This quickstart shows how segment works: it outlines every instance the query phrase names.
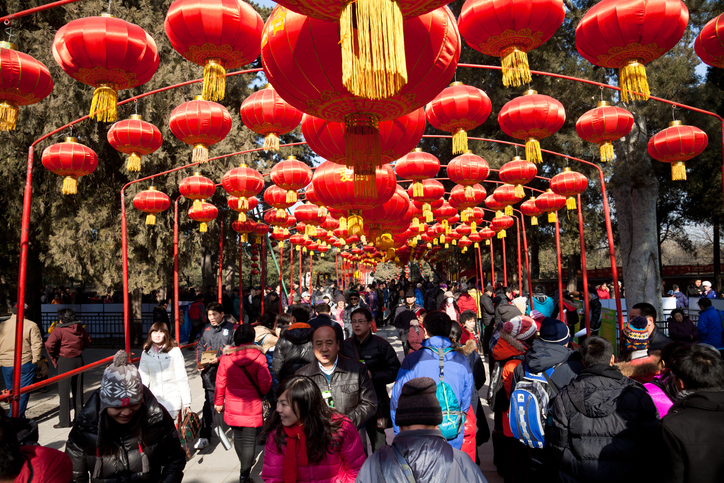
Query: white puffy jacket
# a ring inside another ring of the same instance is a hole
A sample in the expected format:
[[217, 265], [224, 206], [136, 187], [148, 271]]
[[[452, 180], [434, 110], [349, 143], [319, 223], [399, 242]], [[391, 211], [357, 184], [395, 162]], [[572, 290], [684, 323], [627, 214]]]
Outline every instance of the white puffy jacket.
[[157, 352], [153, 346], [149, 351], [143, 351], [139, 365], [139, 372], [143, 383], [154, 395], [161, 405], [165, 407], [171, 416], [175, 419], [181, 409], [191, 405], [191, 393], [183, 355], [180, 349], [176, 347], [167, 353]]

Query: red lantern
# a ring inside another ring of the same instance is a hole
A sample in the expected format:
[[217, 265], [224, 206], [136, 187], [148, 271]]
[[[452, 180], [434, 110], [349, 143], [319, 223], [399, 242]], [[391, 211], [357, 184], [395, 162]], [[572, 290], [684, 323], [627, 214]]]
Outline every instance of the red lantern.
[[248, 167], [243, 164], [240, 167], [232, 169], [225, 174], [222, 179], [222, 185], [228, 194], [239, 198], [239, 210], [240, 212], [239, 221], [243, 221], [241, 213], [253, 209], [250, 205], [248, 199], [253, 197], [260, 193], [264, 186], [264, 181], [262, 176], [259, 172]]
[[276, 209], [279, 214], [287, 212], [283, 211], [294, 205], [297, 201], [288, 201], [286, 190], [283, 189], [275, 185], [273, 185], [264, 190], [264, 201], [271, 206]]
[[694, 45], [696, 54], [704, 63], [713, 67], [724, 68], [724, 13], [708, 22], [701, 30], [695, 41]]
[[422, 205], [418, 207], [422, 210], [426, 222], [430, 222], [433, 221], [433, 216], [432, 209], [435, 208], [434, 203], [438, 203], [438, 206], [442, 204], [442, 199], [445, 193], [445, 189], [441, 182], [434, 179], [426, 179], [422, 181], [422, 187], [421, 194], [415, 195], [413, 186], [408, 187], [408, 196], [416, 202]]
[[[256, 227], [256, 221], [249, 219], [245, 221], [235, 221], [232, 223], [232, 227], [236, 232], [241, 234], [241, 242], [248, 242], [248, 234], [253, 233]], [[251, 258], [254, 260], [255, 256]]]
[[633, 126], [634, 120], [634, 116], [628, 111], [622, 108], [611, 106], [605, 101], [601, 101], [596, 108], [584, 113], [579, 119], [576, 124], [576, 130], [579, 137], [586, 141], [596, 143], [600, 145], [601, 162], [612, 161], [615, 155], [612, 142], [617, 140], [629, 134]]
[[[485, 200], [485, 205], [487, 209], [494, 210], [497, 212], [505, 209], [506, 205], [500, 202], [495, 198], [493, 194], [490, 194]], [[496, 216], [502, 215], [502, 213], [496, 213]]]
[[234, 211], [239, 212], [238, 221], [246, 221], [246, 212], [254, 210], [258, 205], [258, 200], [255, 196], [247, 199], [243, 199], [233, 196], [232, 196], [227, 199], [227, 206]]
[[486, 245], [490, 245], [491, 241], [490, 241], [496, 234], [496, 232], [489, 227], [483, 227], [478, 233], [482, 239], [484, 239]]
[[525, 216], [529, 216], [531, 220], [531, 225], [534, 226], [538, 225], [538, 217], [545, 213], [536, 206], [536, 199], [533, 195], [531, 198], [520, 205], [520, 210]]
[[200, 223], [199, 231], [203, 233], [207, 231], [207, 223], [215, 219], [218, 214], [218, 209], [212, 204], [205, 201], [201, 201], [199, 206], [195, 203], [188, 211], [188, 215], [191, 219]]
[[490, 225], [493, 231], [497, 233], [497, 238], [501, 239], [506, 237], [506, 229], [508, 229], [514, 224], [514, 220], [511, 216], [503, 215], [504, 216], [499, 216], [493, 219]]
[[[410, 204], [410, 200], [404, 189], [398, 185], [392, 197], [381, 206], [365, 210], [361, 213], [363, 217], [368, 223], [367, 227], [374, 223], [384, 229], [388, 235], [391, 228], [397, 223], [405, 225], [409, 225], [410, 219], [407, 218], [408, 211]], [[383, 233], [378, 232], [376, 233], [371, 233], [371, 238], [375, 239]]]
[[588, 186], [588, 180], [583, 174], [569, 170], [571, 169], [567, 167], [562, 172], [556, 175], [550, 180], [550, 187], [553, 192], [562, 196], [567, 197], [566, 206], [568, 210], [573, 210], [577, 208], [575, 197], [583, 192]]
[[515, 194], [517, 198], [521, 198], [525, 196], [524, 185], [529, 183], [537, 176], [537, 168], [535, 164], [522, 160], [519, 156], [515, 156], [513, 160], [503, 165], [499, 171], [499, 178], [504, 182], [511, 185], [515, 185]]
[[523, 85], [531, 81], [527, 53], [543, 44], [553, 36], [564, 20], [565, 12], [562, 0], [539, 0], [535, 1], [519, 0], [467, 0], [462, 8], [458, 24], [462, 35], [469, 46], [483, 54], [501, 58], [504, 87]]
[[441, 206], [433, 211], [434, 216], [436, 219], [441, 221], [443, 227], [447, 229], [448, 226], [452, 224], [453, 218], [457, 216], [457, 210], [450, 205], [447, 201], [444, 201]]
[[169, 7], [164, 24], [165, 31], [173, 48], [186, 59], [198, 65], [204, 66], [203, 98], [215, 101], [224, 99], [226, 70], [239, 68], [255, 60], [259, 56], [263, 21], [259, 14], [248, 4], [240, 0], [176, 0]]
[[145, 224], [148, 225], [156, 225], [156, 214], [167, 210], [170, 206], [171, 202], [169, 197], [164, 193], [157, 191], [155, 187], [152, 186], [147, 190], [139, 192], [133, 199], [133, 206], [140, 211], [147, 213]]
[[395, 167], [396, 174], [402, 178], [412, 180], [413, 184], [411, 186], [413, 196], [423, 196], [423, 186], [422, 181], [429, 178], [433, 178], [438, 174], [440, 167], [439, 159], [431, 154], [423, 152], [421, 148], [415, 148], [412, 152], [401, 158], [396, 162]]
[[501, 128], [505, 133], [514, 138], [526, 141], [526, 160], [538, 164], [543, 162], [539, 140], [552, 135], [562, 127], [566, 119], [565, 110], [562, 104], [557, 100], [545, 95], [540, 95], [534, 90], [528, 90], [523, 95], [506, 103], [499, 113], [498, 120]]
[[183, 142], [194, 146], [192, 158], [192, 162], [204, 163], [208, 161], [208, 151], [210, 146], [223, 140], [229, 133], [232, 125], [231, 116], [224, 106], [210, 101], [203, 100], [202, 96], [195, 96], [194, 100], [182, 104], [173, 110], [170, 117], [169, 127], [174, 135]]
[[324, 222], [325, 218], [319, 215], [319, 207], [310, 203], [298, 206], [294, 212], [296, 219], [301, 223], [297, 223], [298, 231], [303, 231], [299, 229], [300, 224], [304, 224], [305, 225], [303, 230], [306, 235], [315, 237], [318, 236], [316, 227], [320, 225]]
[[281, 98], [270, 84], [264, 89], [260, 90], [247, 97], [241, 105], [240, 114], [243, 122], [249, 129], [258, 134], [265, 136], [264, 149], [268, 151], [278, 151], [280, 144], [279, 136], [289, 133], [300, 124], [302, 117], [302, 112], [293, 107]]
[[9, 131], [15, 129], [17, 120], [19, 106], [31, 105], [39, 102], [50, 94], [53, 89], [53, 80], [46, 66], [32, 57], [16, 50], [17, 46], [8, 42], [0, 41], [0, 95], [0, 131]]
[[548, 213], [548, 223], [554, 223], [557, 221], [557, 217], [556, 212], [566, 206], [566, 198], [556, 194], [549, 188], [546, 192], [536, 198], [535, 203], [536, 206], [541, 212]]
[[672, 163], [672, 180], [686, 180], [686, 170], [685, 161], [692, 159], [702, 153], [708, 144], [708, 136], [698, 127], [682, 125], [682, 121], [672, 121], [667, 129], [662, 130], [650, 139], [648, 145], [648, 152], [651, 157], [661, 162]]
[[284, 210], [280, 212], [275, 210], [271, 210], [264, 213], [264, 221], [270, 225], [277, 227], [282, 226], [286, 223], [289, 216]]
[[143, 121], [140, 115], [134, 114], [130, 119], [118, 122], [112, 125], [107, 135], [108, 141], [115, 150], [129, 155], [126, 167], [129, 172], [139, 172], [141, 168], [141, 156], [147, 155], [153, 153], [161, 147], [163, 140], [160, 131], [157, 127], [150, 123]]
[[102, 14], [98, 17], [91, 17], [74, 20], [63, 26], [56, 33], [52, 48], [54, 59], [67, 74], [78, 81], [96, 88], [94, 92], [89, 116], [103, 122], [114, 122], [117, 117], [116, 108], [118, 91], [138, 87], [149, 81], [159, 67], [159, 57], [157, 47], [153, 38], [140, 27], [107, 14]]
[[327, 230], [332, 231], [338, 229], [340, 225], [339, 221], [338, 221], [331, 216], [327, 214], [324, 221], [321, 225], [321, 227]]
[[254, 234], [256, 237], [256, 243], [259, 244], [263, 243], [263, 239], [269, 232], [269, 228], [265, 223], [258, 222], [254, 229]]
[[483, 242], [483, 237], [478, 232], [472, 231], [468, 236], [469, 240], [474, 243], [474, 248], [479, 248], [479, 244], [482, 240]]
[[66, 137], [64, 141], [50, 146], [45, 149], [42, 154], [42, 163], [45, 168], [57, 175], [64, 177], [62, 191], [64, 195], [77, 193], [77, 179], [82, 176], [88, 175], [94, 171], [98, 164], [98, 158], [95, 152], [88, 147], [78, 143], [76, 138], [72, 137]]
[[185, 178], [179, 185], [179, 191], [185, 198], [194, 200], [193, 206], [197, 209], [200, 209], [202, 201], [213, 196], [216, 190], [215, 183], [210, 179], [203, 176], [202, 177], [197, 171], [193, 176]]
[[298, 198], [297, 191], [307, 186], [312, 181], [312, 171], [309, 166], [302, 162], [297, 160], [295, 156], [290, 156], [285, 160], [276, 164], [272, 169], [270, 175], [272, 182], [286, 191], [287, 202], [297, 203]]
[[489, 173], [489, 165], [482, 157], [475, 155], [470, 151], [451, 160], [447, 167], [447, 174], [450, 180], [466, 187], [465, 195], [472, 199], [473, 193], [470, 188], [472, 185], [481, 183], [486, 180]]
[[467, 132], [479, 126], [485, 122], [491, 113], [492, 105], [490, 100], [485, 92], [475, 87], [466, 85], [460, 82], [454, 82], [444, 90], [426, 107], [426, 120], [437, 129], [453, 133], [453, 154], [461, 154], [468, 151]]
[[[483, 203], [486, 197], [486, 190], [479, 183], [467, 188], [461, 185], [455, 185], [451, 191], [449, 199], [450, 205], [461, 211], [461, 222], [466, 223], [471, 222], [474, 230], [476, 225], [476, 221], [470, 219], [474, 214], [472, 208]], [[466, 194], [466, 188], [472, 189], [473, 195], [471, 200]]]
[[525, 196], [518, 196], [515, 186], [510, 184], [504, 184], [495, 189], [492, 195], [495, 201], [505, 206], [505, 215], [512, 215], [513, 213], [512, 205], [520, 201]]
[[619, 84], [621, 88], [621, 97], [625, 103], [629, 103], [629, 97], [640, 100], [648, 100], [650, 94], [644, 65], [660, 57], [675, 46], [682, 37], [687, 25], [689, 17], [688, 9], [681, 0], [603, 0], [590, 8], [576, 28], [576, 46], [580, 55], [593, 64], [602, 67], [619, 69]]

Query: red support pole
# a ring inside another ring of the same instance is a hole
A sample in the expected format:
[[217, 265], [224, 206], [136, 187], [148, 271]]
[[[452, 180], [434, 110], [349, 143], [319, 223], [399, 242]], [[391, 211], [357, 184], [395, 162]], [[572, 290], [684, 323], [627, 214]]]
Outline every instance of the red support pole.
[[124, 328], [125, 350], [130, 358], [131, 353], [130, 326], [129, 320], [130, 316], [129, 289], [128, 259], [127, 246], [127, 225], [125, 203], [125, 194], [124, 190], [121, 190], [121, 208], [122, 248], [122, 258], [123, 270], [122, 274], [123, 280], [123, 295], [124, 317]]
[[309, 255], [309, 266], [310, 274], [309, 285], [308, 289], [310, 296], [310, 301], [312, 300], [313, 288], [313, 256], [314, 252], [310, 250]]
[[175, 338], [178, 345], [180, 345], [180, 320], [179, 307], [180, 309], [179, 300], [179, 241], [178, 218], [178, 204], [180, 196], [176, 198], [174, 205], [174, 297], [175, 309], [174, 320]]
[[220, 220], [220, 229], [219, 252], [219, 263], [218, 286], [218, 303], [221, 304], [222, 302], [222, 296], [223, 296], [222, 292], [223, 270], [223, 220]]
[[480, 246], [478, 242], [477, 251], [478, 267], [479, 271], [480, 283], [480, 295], [484, 291], [485, 287], [483, 276], [482, 262]]
[[283, 283], [283, 256], [284, 240], [281, 240], [279, 244], [280, 244], [280, 250], [279, 273], [279, 312], [280, 314], [284, 313], [283, 310], [282, 297], [284, 296]]
[[261, 307], [261, 314], [263, 315], [265, 311], [264, 301], [265, 297], [266, 275], [266, 245], [264, 241], [263, 237], [259, 237], [260, 242], [261, 246], [261, 277], [260, 281], [262, 302]]
[[522, 289], [523, 291], [522, 282], [522, 272], [521, 249], [520, 242], [521, 244], [520, 231], [520, 226], [521, 222], [519, 218], [516, 217], [517, 231], [517, 247], [518, 269], [518, 278], [519, 294], [522, 295]]
[[505, 287], [508, 287], [507, 276], [507, 268], [506, 245], [506, 240], [507, 239], [503, 238], [501, 239], [502, 245], [502, 262], [503, 280], [504, 278], [503, 283]]
[[294, 268], [294, 249], [293, 244], [292, 246], [290, 242], [290, 287], [289, 292], [290, 294], [288, 298], [288, 302], [292, 302], [294, 292], [293, 287], [294, 276], [293, 272]]
[[238, 269], [239, 271], [239, 285], [238, 289], [239, 297], [240, 323], [243, 323], [244, 317], [244, 313], [243, 306], [244, 308], [243, 278], [242, 261], [243, 253], [241, 237], [239, 237], [239, 242], [238, 247], [239, 257], [238, 261], [239, 265]]
[[336, 286], [339, 287], [340, 287], [339, 269], [339, 262], [338, 251], [335, 251], [335, 258], [336, 278]]
[[489, 239], [490, 245], [490, 255], [491, 273], [492, 283], [495, 291], [496, 285], [496, 279], [494, 265], [494, 255], [493, 242], [493, 238]]
[[580, 240], [581, 262], [583, 282], [584, 306], [586, 325], [586, 332], [587, 336], [591, 336], [590, 321], [589, 300], [589, 296], [587, 272], [586, 257], [584, 237], [584, 228], [580, 193], [577, 197], [578, 211], [579, 234]]
[[525, 228], [524, 218], [521, 215], [521, 223], [523, 236], [524, 252], [525, 261], [529, 295], [528, 299], [529, 299], [530, 308], [532, 311], [532, 295], [533, 289], [531, 279], [529, 256], [527, 242], [527, 238]]
[[559, 318], [562, 322], [566, 323], [563, 317], [563, 296], [562, 294], [563, 290], [562, 277], [561, 254], [560, 235], [558, 217], [558, 213], [556, 212], [555, 230], [556, 248], [558, 275], [559, 313]]
[[299, 258], [298, 262], [299, 270], [299, 284], [300, 296], [302, 292], [303, 294], [303, 275], [302, 250], [300, 246], [299, 248]]

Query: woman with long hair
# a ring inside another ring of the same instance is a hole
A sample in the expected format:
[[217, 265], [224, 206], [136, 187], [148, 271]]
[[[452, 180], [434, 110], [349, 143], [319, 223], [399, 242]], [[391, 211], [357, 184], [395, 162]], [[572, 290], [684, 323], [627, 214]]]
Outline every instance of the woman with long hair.
[[308, 482], [331, 483], [353, 483], [365, 459], [359, 432], [347, 417], [328, 407], [324, 401], [317, 386], [310, 378], [303, 376], [292, 376], [281, 383], [277, 393], [277, 403], [276, 410], [265, 426], [265, 431], [268, 435], [261, 478], [267, 483], [304, 483]]
[[176, 347], [165, 322], [156, 322], [150, 328], [147, 339], [144, 345], [139, 366], [139, 371], [142, 382], [154, 395], [160, 404], [168, 411], [172, 418], [176, 419], [181, 410], [191, 406], [191, 393], [183, 355], [180, 349]]

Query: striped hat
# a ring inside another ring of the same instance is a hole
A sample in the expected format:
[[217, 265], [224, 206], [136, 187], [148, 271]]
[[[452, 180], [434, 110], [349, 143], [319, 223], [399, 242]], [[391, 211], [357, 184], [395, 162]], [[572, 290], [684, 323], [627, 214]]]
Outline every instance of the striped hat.
[[647, 328], [648, 321], [645, 317], [637, 316], [632, 319], [624, 326], [623, 333], [623, 350], [627, 351], [648, 350], [649, 336]]
[[527, 316], [521, 315], [523, 316], [518, 316], [503, 324], [502, 331], [503, 331], [509, 334], [515, 339], [522, 341], [524, 341], [535, 335], [537, 331], [537, 327], [534, 320]]

